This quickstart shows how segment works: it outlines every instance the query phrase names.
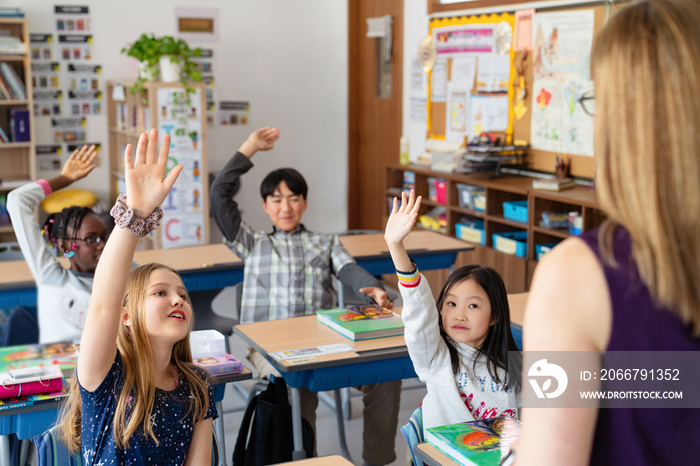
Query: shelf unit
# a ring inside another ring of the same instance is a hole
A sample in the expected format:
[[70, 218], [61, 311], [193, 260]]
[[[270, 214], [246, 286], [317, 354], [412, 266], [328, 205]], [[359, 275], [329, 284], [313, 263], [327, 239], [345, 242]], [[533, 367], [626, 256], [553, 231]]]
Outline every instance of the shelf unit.
[[[149, 131], [153, 128], [159, 128], [159, 109], [157, 99], [158, 90], [165, 88], [184, 88], [183, 83], [145, 82], [144, 91], [133, 95], [130, 90], [135, 85], [135, 81], [108, 81], [106, 87], [109, 143], [110, 183], [110, 199], [113, 203], [119, 194], [119, 184], [123, 186], [124, 176], [124, 147], [131, 143], [135, 150], [141, 133]], [[203, 189], [200, 195], [200, 210], [203, 220], [203, 230], [202, 235], [205, 244], [209, 242], [209, 238], [208, 171], [207, 154], [205, 88], [204, 83], [189, 83], [187, 87], [198, 89], [201, 100], [200, 109], [201, 129], [202, 133], [199, 138], [202, 155], [201, 164], [198, 168]], [[164, 247], [162, 240], [162, 230], [166, 217], [161, 222], [161, 227], [139, 240], [138, 250], [159, 249]], [[112, 99], [114, 87], [118, 84], [124, 86], [125, 92], [125, 101], [116, 102]], [[124, 127], [118, 116], [120, 104], [125, 104], [126, 123]], [[142, 115], [145, 108], [149, 110], [150, 125]], [[176, 188], [180, 180], [174, 184]]]
[[[0, 126], [10, 138], [10, 115], [13, 108], [25, 108], [29, 110], [29, 119], [30, 141], [17, 143], [0, 143], [0, 178], [4, 181], [31, 181], [36, 180], [36, 158], [34, 130], [35, 126], [33, 108], [33, 96], [29, 47], [29, 32], [28, 23], [25, 18], [0, 18], [0, 30], [5, 35], [19, 37], [23, 43], [25, 53], [19, 54], [0, 54], [0, 62], [4, 62], [13, 68], [25, 85], [27, 98], [20, 100], [0, 100]], [[0, 243], [17, 241], [12, 225], [0, 225]], [[14, 189], [14, 185], [3, 187], [0, 181], [0, 196], [7, 196], [8, 192]]]
[[[447, 211], [447, 234], [455, 237], [455, 226], [465, 216], [484, 220], [485, 246], [475, 245], [475, 251], [460, 253], [456, 266], [477, 263], [495, 268], [503, 278], [509, 294], [528, 290], [537, 263], [535, 245], [560, 242], [569, 236], [568, 230], [543, 228], [539, 224], [542, 212], [549, 211], [571, 212], [576, 211], [582, 214], [584, 231], [596, 228], [606, 219], [597, 202], [595, 189], [578, 186], [572, 189], [558, 192], [535, 190], [531, 187], [533, 178], [516, 176], [487, 180], [477, 176], [435, 172], [419, 165], [387, 166], [385, 176], [385, 194], [387, 198], [395, 197], [402, 187], [404, 170], [415, 173], [415, 187], [417, 195], [424, 196], [419, 214], [424, 214], [438, 205], [444, 205]], [[528, 236], [526, 257], [522, 258], [500, 252], [493, 248], [492, 234], [496, 233], [526, 231]], [[486, 210], [482, 212], [459, 206], [457, 183], [482, 187], [486, 193]], [[503, 202], [520, 201], [528, 200], [528, 222], [520, 222], [503, 217]], [[447, 189], [446, 204], [439, 204], [429, 199], [428, 177], [445, 179]], [[385, 202], [384, 220], [385, 224], [389, 214], [389, 203]]]

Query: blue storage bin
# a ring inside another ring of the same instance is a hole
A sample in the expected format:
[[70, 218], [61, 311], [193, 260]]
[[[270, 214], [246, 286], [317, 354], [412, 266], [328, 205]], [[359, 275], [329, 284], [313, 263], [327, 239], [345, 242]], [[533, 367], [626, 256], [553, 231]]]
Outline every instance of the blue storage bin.
[[485, 245], [485, 232], [483, 228], [483, 222], [481, 222], [482, 228], [474, 227], [465, 224], [459, 223], [455, 224], [456, 236], [459, 239], [476, 244]]
[[509, 232], [495, 233], [492, 235], [493, 245], [494, 249], [507, 254], [514, 255], [518, 257], [526, 257], [527, 251], [527, 231], [520, 231], [516, 232]]
[[528, 219], [528, 203], [527, 199], [522, 201], [512, 201], [503, 203], [503, 211], [504, 217], [513, 220], [525, 223], [527, 223]]
[[553, 248], [558, 244], [560, 244], [558, 242], [555, 242], [551, 243], [539, 244], [535, 245], [536, 251], [536, 257], [538, 261]]

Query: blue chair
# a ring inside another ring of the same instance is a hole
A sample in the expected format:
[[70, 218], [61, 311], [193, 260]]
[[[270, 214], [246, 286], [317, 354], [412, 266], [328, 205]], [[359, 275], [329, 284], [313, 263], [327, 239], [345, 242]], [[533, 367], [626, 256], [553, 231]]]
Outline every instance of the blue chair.
[[[58, 426], [54, 426], [45, 432], [33, 438], [37, 453], [37, 462], [38, 466], [84, 466], [82, 455], [78, 453], [73, 456], [71, 456], [66, 445], [59, 438]], [[215, 432], [213, 438], [211, 466], [219, 466], [219, 448]]]
[[39, 342], [39, 331], [37, 319], [37, 310], [35, 306], [26, 306], [18, 305], [10, 314], [5, 324], [0, 342], [0, 346], [11, 346], [27, 344], [34, 344]]
[[400, 428], [400, 430], [407, 442], [413, 459], [414, 466], [425, 466], [421, 460], [417, 458], [414, 452], [414, 447], [416, 444], [424, 442], [422, 415], [422, 407], [418, 407], [411, 416], [408, 423]]

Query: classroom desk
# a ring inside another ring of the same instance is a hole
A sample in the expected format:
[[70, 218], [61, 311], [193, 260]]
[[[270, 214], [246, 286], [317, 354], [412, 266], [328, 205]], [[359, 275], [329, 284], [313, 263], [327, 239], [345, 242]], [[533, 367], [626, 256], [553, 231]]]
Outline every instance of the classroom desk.
[[459, 464], [451, 458], [443, 453], [433, 446], [427, 443], [420, 443], [414, 446], [414, 452], [415, 456], [427, 465], [434, 466], [459, 466]]
[[521, 342], [520, 348], [522, 349], [522, 339], [524, 316], [526, 304], [529, 294], [527, 291], [522, 293], [509, 294], [508, 299], [510, 311], [511, 331], [516, 342]]
[[[152, 262], [158, 262], [170, 266], [179, 272], [187, 289], [192, 291], [223, 288], [229, 286], [235, 285], [243, 280], [243, 261], [236, 256], [229, 248], [222, 244], [208, 245], [159, 250], [137, 251], [134, 255], [134, 261], [137, 265], [141, 265]], [[36, 306], [37, 298], [37, 292], [35, 282], [27, 264], [24, 260], [0, 262], [0, 309], [12, 309], [18, 304], [32, 306]], [[59, 259], [63, 266], [68, 268], [68, 261], [64, 259]]]
[[[454, 263], [459, 252], [473, 250], [474, 245], [436, 232], [421, 230], [414, 230], [405, 238], [404, 243], [411, 259], [415, 262], [420, 270], [431, 270], [451, 268]], [[340, 240], [359, 265], [366, 269], [371, 275], [379, 275], [396, 273], [386, 244], [383, 233], [372, 234], [341, 236]]]
[[[0, 462], [0, 466], [11, 466], [8, 435], [15, 433], [20, 440], [31, 439], [52, 427], [58, 420], [60, 403], [51, 402], [42, 404], [0, 411]], [[242, 381], [252, 378], [252, 374], [250, 370], [244, 367], [243, 372], [236, 374], [228, 374], [212, 378], [216, 403], [219, 416], [214, 422], [220, 453], [220, 465], [225, 466], [226, 457], [225, 448], [225, 434], [223, 420], [223, 408], [222, 403], [227, 383]]]
[[340, 455], [331, 455], [333, 456], [328, 456], [311, 458], [298, 461], [282, 463], [276, 463], [280, 465], [301, 466], [352, 466], [354, 465]]

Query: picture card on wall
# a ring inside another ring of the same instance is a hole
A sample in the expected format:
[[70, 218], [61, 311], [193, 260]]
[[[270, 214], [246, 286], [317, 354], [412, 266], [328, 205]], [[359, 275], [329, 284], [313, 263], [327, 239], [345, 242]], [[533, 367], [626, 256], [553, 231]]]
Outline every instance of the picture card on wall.
[[57, 31], [64, 32], [89, 32], [90, 30], [89, 6], [69, 5], [55, 5], [54, 9], [55, 25]]
[[60, 51], [60, 55], [59, 58], [63, 60], [92, 60], [92, 35], [59, 35], [59, 40], [58, 47]]
[[53, 56], [53, 34], [37, 33], [30, 33], [30, 47], [32, 60], [52, 60]]

